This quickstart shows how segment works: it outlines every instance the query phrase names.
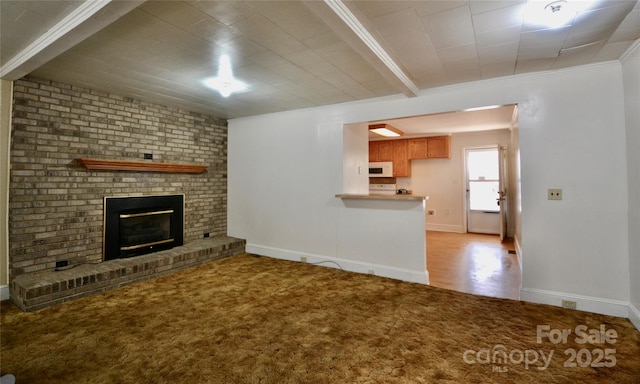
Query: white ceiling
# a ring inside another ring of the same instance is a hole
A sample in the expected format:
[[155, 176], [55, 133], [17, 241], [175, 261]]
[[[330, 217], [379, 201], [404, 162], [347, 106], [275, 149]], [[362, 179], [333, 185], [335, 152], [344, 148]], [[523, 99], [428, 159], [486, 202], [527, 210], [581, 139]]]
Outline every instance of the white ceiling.
[[[566, 26], [554, 29], [531, 23], [534, 8], [544, 8], [548, 1], [503, 0], [491, 1], [337, 1], [106, 1], [90, 7], [83, 1], [21, 1], [1, 0], [0, 8], [0, 74], [3, 79], [14, 80], [26, 74], [229, 118], [311, 107], [397, 94], [413, 95], [429, 88], [477, 80], [572, 66], [617, 59], [640, 35], [640, 4], [639, 0], [577, 1], [592, 7], [576, 13]], [[217, 73], [219, 56], [230, 55], [236, 77], [249, 84], [250, 90], [224, 98], [202, 84], [202, 80]], [[397, 65], [411, 84], [405, 83], [357, 36], [329, 5], [343, 5]], [[439, 116], [440, 123], [445, 124], [449, 116]], [[497, 116], [499, 110], [483, 112]]]

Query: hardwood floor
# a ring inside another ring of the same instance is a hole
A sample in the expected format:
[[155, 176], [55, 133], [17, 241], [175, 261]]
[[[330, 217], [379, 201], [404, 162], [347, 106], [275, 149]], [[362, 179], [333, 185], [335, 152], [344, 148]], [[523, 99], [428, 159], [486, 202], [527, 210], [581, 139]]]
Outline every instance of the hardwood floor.
[[516, 254], [508, 252], [515, 249], [512, 242], [501, 243], [498, 235], [448, 233], [448, 232], [427, 231], [426, 235], [427, 243], [427, 266], [429, 273], [430, 284], [434, 286], [479, 295], [512, 299], [518, 300], [521, 281], [521, 273]]

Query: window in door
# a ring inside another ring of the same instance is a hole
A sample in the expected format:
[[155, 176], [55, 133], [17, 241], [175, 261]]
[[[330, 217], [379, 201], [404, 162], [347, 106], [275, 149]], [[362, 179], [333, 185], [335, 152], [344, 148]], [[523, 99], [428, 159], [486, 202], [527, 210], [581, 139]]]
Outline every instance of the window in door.
[[491, 149], [483, 149], [469, 150], [467, 154], [469, 201], [469, 209], [474, 210], [492, 212], [498, 212], [500, 207], [496, 204], [499, 190], [499, 179], [498, 148]]

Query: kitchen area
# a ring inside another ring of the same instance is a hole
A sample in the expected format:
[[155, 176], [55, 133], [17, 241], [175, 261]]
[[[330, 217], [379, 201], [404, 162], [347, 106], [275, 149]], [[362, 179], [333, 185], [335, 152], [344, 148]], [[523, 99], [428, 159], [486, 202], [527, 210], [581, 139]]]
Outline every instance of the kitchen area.
[[[411, 161], [425, 159], [450, 159], [450, 136], [443, 135], [402, 139], [388, 139], [401, 136], [402, 132], [393, 126], [386, 124], [373, 124], [369, 126], [370, 138], [368, 143], [369, 153], [369, 194], [374, 195], [412, 195], [413, 191], [407, 188], [404, 178], [411, 178]], [[378, 134], [382, 139], [370, 137]]]

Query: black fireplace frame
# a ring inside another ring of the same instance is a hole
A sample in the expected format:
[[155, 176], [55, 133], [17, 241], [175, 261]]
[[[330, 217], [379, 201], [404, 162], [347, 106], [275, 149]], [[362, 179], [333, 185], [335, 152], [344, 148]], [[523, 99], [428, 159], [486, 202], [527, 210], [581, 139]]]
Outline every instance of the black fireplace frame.
[[[177, 195], [147, 196], [115, 197], [104, 197], [103, 258], [104, 261], [121, 258], [131, 257], [167, 249], [183, 245], [184, 241], [184, 194]], [[120, 230], [119, 226], [120, 214], [127, 213], [132, 214], [153, 210], [173, 210], [171, 225], [171, 231], [173, 234], [173, 241], [141, 247], [132, 251], [122, 251], [120, 245]]]

